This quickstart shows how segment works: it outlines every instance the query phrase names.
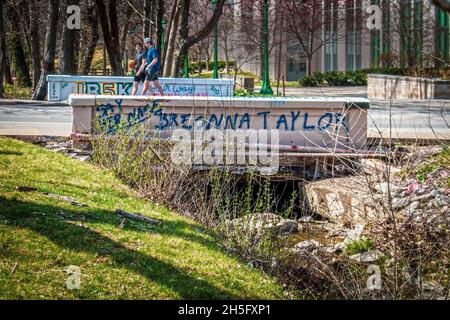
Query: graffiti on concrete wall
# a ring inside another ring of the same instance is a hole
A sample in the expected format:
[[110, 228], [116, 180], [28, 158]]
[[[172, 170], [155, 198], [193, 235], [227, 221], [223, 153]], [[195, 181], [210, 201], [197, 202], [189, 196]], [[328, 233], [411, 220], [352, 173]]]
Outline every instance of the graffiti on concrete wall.
[[[120, 126], [129, 128], [144, 122], [152, 118], [153, 129], [162, 131], [166, 130], [185, 129], [189, 130], [198, 129], [210, 130], [211, 129], [219, 129], [223, 130], [230, 129], [251, 129], [259, 126], [259, 129], [277, 129], [283, 131], [289, 131], [293, 132], [298, 131], [324, 131], [338, 127], [344, 129], [348, 134], [348, 116], [339, 112], [334, 112], [324, 111], [320, 114], [310, 115], [310, 112], [300, 111], [290, 111], [284, 114], [273, 114], [269, 111], [259, 112], [254, 114], [233, 112], [229, 113], [216, 113], [205, 115], [199, 115], [168, 112], [165, 112], [158, 101], [150, 101], [146, 106], [131, 108], [127, 107], [127, 112], [125, 112], [122, 104], [124, 100], [118, 99], [111, 103], [96, 105], [96, 110], [99, 123], [101, 127], [110, 133], [117, 131]], [[172, 108], [166, 107], [167, 111]]]
[[130, 95], [132, 90], [132, 83], [114, 82], [75, 82], [75, 93], [80, 94], [87, 94], [108, 95]]
[[[75, 94], [115, 95], [131, 95], [132, 91], [133, 83], [129, 82], [86, 82], [75, 82]], [[222, 88], [220, 86], [210, 85], [200, 88], [196, 85], [182, 85], [178, 84], [162, 83], [162, 87], [165, 96], [228, 96], [228, 93], [222, 92]], [[153, 89], [157, 94], [158, 92], [157, 88], [152, 84]], [[141, 83], [138, 92], [141, 92], [142, 88], [142, 84]]]
[[[133, 86], [133, 78], [129, 77], [100, 77], [78, 76], [70, 76], [48, 75], [48, 99], [51, 101], [60, 101], [67, 100], [70, 94], [118, 95], [131, 95]], [[216, 79], [190, 79], [168, 78], [160, 78], [159, 81], [163, 89], [165, 96], [195, 96], [226, 97], [233, 96], [234, 83], [232, 80]], [[138, 92], [142, 92], [143, 84], [140, 82]], [[157, 88], [152, 84], [154, 91], [158, 93]]]

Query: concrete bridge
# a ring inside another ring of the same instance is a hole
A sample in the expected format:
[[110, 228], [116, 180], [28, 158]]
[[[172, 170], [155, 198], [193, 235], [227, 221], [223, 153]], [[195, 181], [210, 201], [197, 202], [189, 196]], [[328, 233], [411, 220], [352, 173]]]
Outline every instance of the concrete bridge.
[[[227, 132], [232, 131], [248, 137], [250, 131], [276, 131], [277, 135], [276, 141], [257, 142], [259, 148], [263, 146], [269, 150], [275, 149], [285, 165], [295, 165], [296, 161], [306, 157], [356, 157], [373, 156], [367, 149], [367, 124], [369, 101], [363, 98], [326, 98], [320, 97], [294, 98], [190, 97], [150, 97], [71, 95], [69, 101], [73, 111], [72, 134], [75, 141], [87, 135], [100, 133], [113, 134], [123, 129], [141, 128], [146, 136], [168, 139], [178, 130], [184, 130], [193, 134], [199, 131], [207, 132], [212, 130]], [[244, 142], [247, 150], [252, 147], [248, 139]]]

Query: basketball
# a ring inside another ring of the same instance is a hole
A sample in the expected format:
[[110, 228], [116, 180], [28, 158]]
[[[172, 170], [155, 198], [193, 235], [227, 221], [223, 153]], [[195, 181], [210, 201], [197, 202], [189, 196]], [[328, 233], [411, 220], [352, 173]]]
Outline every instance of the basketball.
[[136, 63], [133, 59], [132, 61], [129, 61], [128, 65], [129, 69], [135, 69], [136, 65]]

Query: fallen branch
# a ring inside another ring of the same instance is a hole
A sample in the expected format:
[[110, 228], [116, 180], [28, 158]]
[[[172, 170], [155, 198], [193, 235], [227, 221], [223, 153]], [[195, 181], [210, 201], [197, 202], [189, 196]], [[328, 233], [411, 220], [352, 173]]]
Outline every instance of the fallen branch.
[[138, 214], [130, 213], [120, 209], [117, 209], [116, 212], [118, 214], [125, 217], [133, 219], [141, 220], [149, 223], [154, 225], [158, 225], [162, 222], [159, 220], [151, 218]]
[[58, 194], [43, 193], [46, 195], [50, 197], [57, 198], [65, 201], [70, 203], [71, 205], [81, 207], [85, 207], [88, 205], [79, 202], [72, 198], [66, 196], [56, 195]]

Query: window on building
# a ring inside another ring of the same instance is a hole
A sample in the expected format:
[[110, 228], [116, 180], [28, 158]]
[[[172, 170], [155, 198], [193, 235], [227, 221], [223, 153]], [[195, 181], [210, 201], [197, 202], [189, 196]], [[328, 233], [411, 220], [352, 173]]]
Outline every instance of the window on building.
[[362, 20], [361, 1], [352, 0], [347, 2], [346, 9], [346, 70], [356, 70], [361, 68], [361, 18]]
[[391, 52], [391, 0], [383, 0], [382, 5], [383, 20], [382, 23], [382, 55], [381, 62], [383, 67], [392, 67], [393, 63], [393, 58]]
[[337, 70], [338, 67], [337, 46], [338, 15], [339, 11], [338, 0], [325, 0], [324, 14], [325, 30], [324, 34], [325, 42], [325, 71], [327, 72]]
[[449, 62], [450, 60], [450, 15], [441, 9], [437, 7], [436, 12], [436, 56], [440, 59], [436, 62], [438, 66], [443, 65], [444, 61]]
[[422, 61], [423, 41], [423, 0], [402, 0], [400, 7], [400, 24], [401, 26], [400, 31], [402, 39], [401, 52], [401, 62], [402, 66], [415, 67], [421, 65]]

